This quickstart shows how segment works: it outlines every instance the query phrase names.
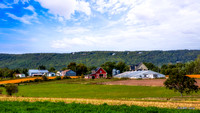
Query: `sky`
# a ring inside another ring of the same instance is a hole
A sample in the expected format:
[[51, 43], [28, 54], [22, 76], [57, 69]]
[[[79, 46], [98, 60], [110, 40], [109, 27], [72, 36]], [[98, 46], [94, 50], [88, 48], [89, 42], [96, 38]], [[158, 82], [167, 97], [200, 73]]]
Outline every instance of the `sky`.
[[165, 50], [196, 49], [200, 50], [200, 0], [0, 0], [0, 53], [65, 53], [83, 51], [118, 51]]

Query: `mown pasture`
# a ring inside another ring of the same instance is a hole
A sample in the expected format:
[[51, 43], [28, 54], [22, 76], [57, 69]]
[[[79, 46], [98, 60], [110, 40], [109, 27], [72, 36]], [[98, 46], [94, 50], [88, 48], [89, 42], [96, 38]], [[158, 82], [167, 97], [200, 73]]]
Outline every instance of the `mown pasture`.
[[133, 106], [121, 105], [109, 105], [105, 104], [99, 105], [85, 104], [73, 103], [67, 104], [63, 102], [54, 103], [52, 102], [20, 102], [16, 101], [12, 102], [8, 101], [0, 101], [0, 112], [3, 113], [13, 112], [18, 113], [26, 113], [31, 112], [44, 113], [48, 112], [59, 113], [66, 113], [64, 112], [71, 113], [75, 113], [73, 112], [80, 113], [89, 113], [93, 112], [104, 113], [130, 113], [141, 112], [145, 113], [149, 112], [154, 113], [159, 113], [161, 112], [166, 113], [164, 112], [171, 113], [181, 113], [179, 112], [186, 113], [191, 113], [200, 112], [199, 110], [195, 110], [185, 109], [180, 108], [174, 109], [161, 108], [153, 107], [143, 107], [137, 106], [131, 105]]
[[[168, 98], [180, 96], [180, 94], [176, 92], [176, 93], [171, 90], [169, 90], [164, 87], [160, 87], [142, 86], [135, 86], [115, 85], [101, 85], [101, 82], [109, 81], [113, 81], [111, 80], [104, 79], [100, 80], [91, 80], [71, 79], [68, 79], [64, 80], [56, 81], [37, 83], [25, 85], [20, 85], [19, 88], [19, 92], [15, 95], [17, 96], [32, 97], [43, 97], [64, 98], [81, 98], [110, 99], [121, 99], [142, 98], [152, 97], [159, 98]], [[199, 95], [199, 93], [197, 94], [192, 94], [195, 95]], [[5, 95], [5, 90], [4, 93]]]

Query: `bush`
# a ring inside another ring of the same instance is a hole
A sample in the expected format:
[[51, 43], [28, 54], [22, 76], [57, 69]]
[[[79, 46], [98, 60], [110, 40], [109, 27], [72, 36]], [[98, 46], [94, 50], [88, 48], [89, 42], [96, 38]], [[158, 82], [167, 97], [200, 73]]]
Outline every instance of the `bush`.
[[41, 82], [42, 80], [37, 78], [33, 81], [36, 82]]
[[68, 76], [64, 76], [63, 79], [72, 79]]
[[56, 76], [55, 80], [61, 80], [61, 77], [60, 76]]
[[42, 76], [42, 80], [44, 81], [48, 81], [48, 80], [47, 76], [43, 75], [45, 76]]
[[17, 93], [18, 92], [18, 88], [16, 84], [6, 84], [5, 87], [7, 94], [11, 96], [13, 93]]
[[2, 94], [3, 90], [4, 89], [0, 89], [0, 94]]

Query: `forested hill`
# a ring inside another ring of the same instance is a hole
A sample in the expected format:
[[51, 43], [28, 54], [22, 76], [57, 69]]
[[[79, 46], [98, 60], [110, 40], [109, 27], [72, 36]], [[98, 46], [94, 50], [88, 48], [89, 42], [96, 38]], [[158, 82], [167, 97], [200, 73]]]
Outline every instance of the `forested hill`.
[[123, 61], [130, 65], [130, 64], [134, 64], [142, 62], [150, 62], [158, 66], [160, 66], [163, 64], [173, 63], [180, 62], [184, 63], [196, 59], [199, 54], [200, 56], [200, 50], [175, 50], [171, 51], [119, 51], [121, 52], [113, 51], [97, 51], [85, 52], [67, 53], [63, 54], [55, 53], [44, 53], [24, 54], [0, 54], [0, 68], [7, 67], [12, 69], [15, 68], [36, 68], [40, 65], [44, 65], [48, 68], [51, 67], [55, 67], [56, 69], [60, 69], [67, 66], [70, 62], [83, 63], [87, 65], [88, 66], [99, 66], [104, 63], [108, 61], [116, 62], [121, 61]]

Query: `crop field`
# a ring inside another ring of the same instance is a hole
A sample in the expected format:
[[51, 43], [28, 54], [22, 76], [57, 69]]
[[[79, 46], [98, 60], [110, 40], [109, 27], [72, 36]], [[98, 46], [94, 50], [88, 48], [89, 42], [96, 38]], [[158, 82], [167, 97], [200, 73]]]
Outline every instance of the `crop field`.
[[200, 112], [200, 110], [182, 109], [180, 108], [179, 110], [178, 108], [174, 109], [161, 108], [153, 107], [143, 107], [137, 106], [131, 105], [133, 106], [121, 105], [111, 105], [103, 104], [99, 105], [85, 104], [73, 103], [67, 104], [63, 102], [59, 102], [55, 103], [51, 102], [21, 102], [13, 101], [15, 102], [5, 101], [0, 101], [0, 112], [3, 113], [11, 112], [20, 113], [36, 112], [39, 113], [54, 112], [65, 113], [63, 112], [71, 113], [75, 113], [73, 112], [80, 113], [89, 113], [93, 112], [104, 113], [132, 113], [139, 112], [148, 113], [146, 112], [157, 113], [161, 112], [166, 113], [164, 112], [171, 113], [181, 113], [179, 112], [186, 113], [195, 113]]

